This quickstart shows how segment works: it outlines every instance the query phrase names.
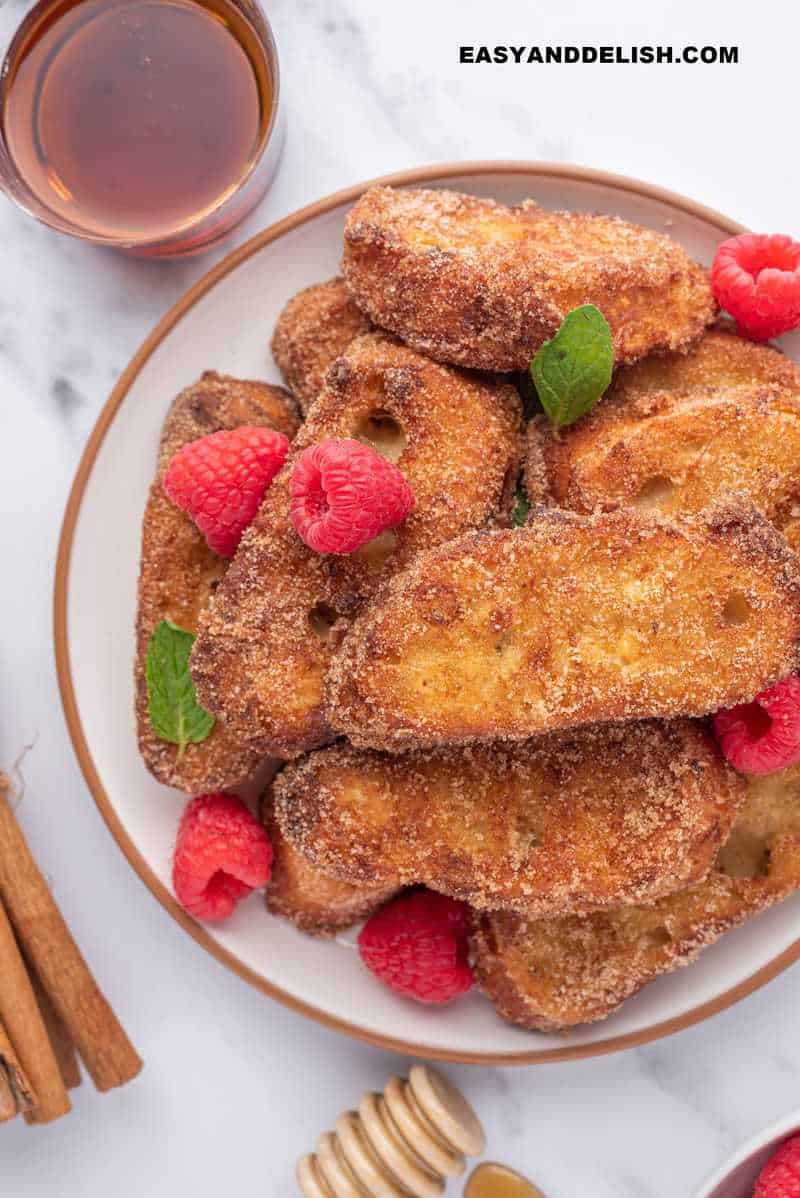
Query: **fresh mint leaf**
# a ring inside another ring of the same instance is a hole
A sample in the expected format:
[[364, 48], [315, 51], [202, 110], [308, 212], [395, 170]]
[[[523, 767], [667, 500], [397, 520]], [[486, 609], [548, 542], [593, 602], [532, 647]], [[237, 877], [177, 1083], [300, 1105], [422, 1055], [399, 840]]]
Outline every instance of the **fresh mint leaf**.
[[522, 486], [518, 486], [516, 491], [515, 502], [512, 517], [514, 526], [520, 527], [525, 525], [530, 508], [530, 502], [526, 493]]
[[167, 620], [162, 620], [155, 629], [148, 643], [146, 662], [146, 677], [149, 716], [153, 728], [159, 737], [178, 746], [178, 760], [182, 757], [187, 744], [202, 742], [210, 733], [215, 721], [213, 717], [199, 705], [189, 669], [189, 657], [195, 636]]
[[553, 427], [557, 430], [574, 422], [591, 410], [610, 384], [613, 370], [613, 344], [610, 328], [601, 311], [591, 303], [577, 307], [568, 313], [554, 337], [543, 345], [533, 358], [530, 371], [543, 407]]

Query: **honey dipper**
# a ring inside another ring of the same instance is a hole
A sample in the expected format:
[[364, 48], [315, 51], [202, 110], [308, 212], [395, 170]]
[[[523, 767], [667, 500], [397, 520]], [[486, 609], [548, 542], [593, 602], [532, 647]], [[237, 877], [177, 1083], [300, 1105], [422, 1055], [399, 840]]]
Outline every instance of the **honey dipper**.
[[462, 1094], [438, 1072], [419, 1063], [411, 1068], [408, 1080], [392, 1076], [381, 1094], [367, 1092], [360, 1101], [358, 1111], [347, 1111], [337, 1119], [334, 1132], [325, 1132], [318, 1140], [316, 1153], [303, 1157], [298, 1164], [296, 1176], [303, 1198], [438, 1198], [444, 1191], [446, 1178], [463, 1174], [467, 1156], [477, 1156], [485, 1150], [485, 1135], [478, 1118]]

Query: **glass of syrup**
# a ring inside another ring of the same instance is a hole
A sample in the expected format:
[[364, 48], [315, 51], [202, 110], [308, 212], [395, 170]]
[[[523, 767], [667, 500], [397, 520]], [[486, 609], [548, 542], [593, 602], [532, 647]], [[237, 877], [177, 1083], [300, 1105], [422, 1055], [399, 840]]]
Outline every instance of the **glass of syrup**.
[[256, 0], [41, 0], [31, 10], [14, 36], [0, 73], [0, 187], [24, 209], [57, 230], [112, 247], [154, 257], [168, 257], [204, 251], [227, 235], [260, 201], [278, 165], [283, 137], [277, 52], [270, 27]]

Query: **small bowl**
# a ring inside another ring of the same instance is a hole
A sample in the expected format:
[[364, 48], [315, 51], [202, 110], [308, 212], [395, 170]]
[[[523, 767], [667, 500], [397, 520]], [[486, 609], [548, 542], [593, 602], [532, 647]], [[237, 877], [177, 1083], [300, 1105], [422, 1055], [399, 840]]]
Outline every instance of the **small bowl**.
[[[15, 161], [2, 121], [0, 125], [0, 190], [20, 208], [54, 230], [90, 242], [137, 256], [156, 258], [182, 257], [206, 252], [224, 240], [260, 203], [273, 179], [281, 159], [285, 135], [284, 107], [281, 97], [278, 51], [272, 30], [259, 0], [228, 0], [231, 9], [237, 13], [263, 63], [270, 87], [270, 119], [259, 135], [259, 142], [238, 180], [202, 209], [170, 227], [127, 234], [116, 231], [105, 232], [81, 221], [79, 213], [72, 219], [48, 204], [26, 177]], [[68, 10], [54, 9], [53, 0], [39, 0], [27, 13], [13, 36], [4, 58], [0, 60], [0, 113], [5, 106], [19, 66], [29, 47], [56, 13], [59, 18]], [[200, 5], [216, 16], [208, 0], [197, 0]], [[85, 0], [71, 0], [73, 8]], [[118, 0], [122, 9], [128, 0]]]
[[748, 1141], [710, 1175], [696, 1192], [693, 1198], [752, 1198], [754, 1185], [762, 1168], [785, 1140], [800, 1132], [800, 1110], [796, 1110], [781, 1120], [769, 1126]]

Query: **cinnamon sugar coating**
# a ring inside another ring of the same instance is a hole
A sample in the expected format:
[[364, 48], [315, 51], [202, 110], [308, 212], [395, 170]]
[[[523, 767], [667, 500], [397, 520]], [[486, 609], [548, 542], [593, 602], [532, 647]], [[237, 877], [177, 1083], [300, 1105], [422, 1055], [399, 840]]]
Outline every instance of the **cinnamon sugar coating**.
[[800, 388], [800, 367], [777, 348], [752, 342], [738, 335], [729, 321], [721, 319], [685, 352], [654, 354], [629, 366], [623, 366], [615, 374], [609, 397], [673, 390], [734, 387], [747, 384], [761, 384], [794, 390]]
[[376, 323], [434, 359], [474, 368], [504, 372], [527, 369], [536, 350], [555, 333], [566, 314], [577, 305], [594, 302], [603, 312], [612, 330], [616, 363], [630, 362], [657, 350], [678, 350], [688, 346], [714, 318], [717, 310], [706, 273], [674, 239], [614, 217], [550, 211], [528, 201], [512, 209], [494, 201], [449, 191], [374, 187], [359, 199], [346, 219], [342, 271], [353, 299]]
[[474, 533], [426, 554], [386, 587], [376, 602], [356, 623], [330, 669], [326, 697], [330, 725], [358, 745], [398, 751], [447, 743], [523, 738], [546, 731], [608, 720], [703, 714], [752, 698], [759, 690], [797, 669], [800, 662], [800, 566], [784, 540], [754, 508], [735, 499], [675, 521], [630, 509], [588, 516], [539, 507], [522, 530]]
[[473, 940], [478, 984], [504, 1018], [532, 1030], [553, 1031], [603, 1019], [655, 978], [692, 962], [702, 950], [715, 942], [723, 933], [800, 889], [800, 770], [796, 767], [771, 777], [748, 780], [748, 798], [729, 839], [720, 852], [709, 879], [646, 907], [631, 906], [587, 916], [545, 920], [530, 919], [508, 911], [475, 916]]
[[[351, 620], [386, 579], [409, 564], [420, 551], [508, 513], [521, 451], [520, 402], [514, 388], [432, 363], [385, 335], [371, 334], [357, 339], [330, 369], [324, 387], [291, 448], [285, 466], [274, 481], [202, 620], [190, 664], [201, 703], [254, 751], [290, 757], [332, 739], [321, 705], [323, 679], [337, 643]], [[319, 555], [305, 545], [291, 525], [289, 483], [295, 460], [308, 446], [330, 437], [361, 437], [394, 459], [412, 487], [416, 506], [403, 524], [350, 555]]]
[[271, 350], [287, 385], [295, 396], [304, 415], [322, 388], [326, 371], [356, 337], [371, 330], [371, 322], [359, 309], [350, 296], [340, 276], [308, 287], [289, 299], [278, 319], [271, 341]]
[[177, 746], [158, 737], [149, 720], [145, 671], [147, 645], [154, 628], [163, 619], [168, 619], [187, 631], [196, 631], [200, 613], [226, 570], [227, 561], [214, 553], [190, 518], [167, 498], [161, 483], [172, 456], [185, 444], [213, 432], [245, 425], [266, 425], [292, 438], [299, 424], [296, 406], [284, 388], [205, 372], [200, 380], [180, 393], [171, 405], [164, 424], [159, 446], [156, 473], [144, 511], [136, 625], [136, 717], [139, 748], [148, 770], [162, 783], [193, 793], [234, 785], [251, 774], [261, 757], [237, 741], [218, 723], [202, 743], [187, 745], [182, 759], [177, 761]]
[[290, 920], [304, 933], [321, 938], [331, 937], [364, 919], [395, 894], [398, 888], [394, 885], [354, 885], [324, 873], [299, 853], [283, 834], [275, 818], [271, 794], [266, 794], [262, 802], [261, 815], [272, 845], [274, 857], [271, 876], [265, 892], [266, 907], [271, 913]]
[[315, 866], [353, 884], [388, 887], [421, 883], [481, 909], [514, 909], [544, 917], [651, 900], [706, 877], [744, 797], [744, 784], [724, 761], [704, 726], [689, 721], [653, 722], [594, 727], [512, 746], [495, 745], [394, 756], [339, 746], [321, 750], [286, 768], [275, 783], [276, 818], [287, 840]]
[[649, 359], [620, 371], [611, 390], [590, 415], [554, 437], [545, 417], [535, 417], [529, 425], [526, 481], [530, 498], [583, 512], [631, 505], [668, 514], [697, 511], [729, 490], [738, 490], [782, 530], [800, 516], [800, 372], [793, 362], [769, 347], [752, 345], [729, 332], [716, 330], [706, 334], [689, 354]]

